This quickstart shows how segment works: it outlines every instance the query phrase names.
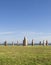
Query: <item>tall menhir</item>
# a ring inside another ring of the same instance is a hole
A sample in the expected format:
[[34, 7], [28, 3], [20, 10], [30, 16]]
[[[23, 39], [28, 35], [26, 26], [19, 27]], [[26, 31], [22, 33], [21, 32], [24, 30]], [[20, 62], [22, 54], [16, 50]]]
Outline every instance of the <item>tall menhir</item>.
[[7, 41], [6, 42], [5, 40], [4, 45], [7, 46]]
[[34, 40], [32, 40], [32, 47], [34, 44]]
[[48, 46], [48, 41], [46, 39], [46, 46]]
[[27, 39], [28, 38], [24, 37], [23, 44], [23, 46], [27, 46]]

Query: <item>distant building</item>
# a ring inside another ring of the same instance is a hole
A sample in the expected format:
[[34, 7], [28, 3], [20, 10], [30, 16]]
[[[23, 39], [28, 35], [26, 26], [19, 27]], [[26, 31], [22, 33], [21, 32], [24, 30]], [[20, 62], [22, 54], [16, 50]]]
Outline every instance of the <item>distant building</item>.
[[32, 47], [34, 44], [34, 40], [32, 40]]
[[28, 38], [24, 37], [23, 44], [23, 46], [27, 46], [28, 42], [27, 43], [27, 39]]

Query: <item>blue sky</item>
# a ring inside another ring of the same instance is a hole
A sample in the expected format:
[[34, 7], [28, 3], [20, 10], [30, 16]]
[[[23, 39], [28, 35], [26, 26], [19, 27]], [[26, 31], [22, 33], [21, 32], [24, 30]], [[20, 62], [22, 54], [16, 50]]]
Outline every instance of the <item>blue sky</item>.
[[16, 42], [17, 40], [22, 41], [25, 35], [28, 39], [29, 40], [31, 41], [33, 39], [36, 41], [34, 42], [39, 42], [41, 39], [41, 41], [45, 39], [46, 41], [46, 39], [50, 41], [48, 42], [51, 42], [51, 0], [0, 0], [0, 42], [4, 42], [2, 41], [7, 40], [9, 42], [13, 41]]

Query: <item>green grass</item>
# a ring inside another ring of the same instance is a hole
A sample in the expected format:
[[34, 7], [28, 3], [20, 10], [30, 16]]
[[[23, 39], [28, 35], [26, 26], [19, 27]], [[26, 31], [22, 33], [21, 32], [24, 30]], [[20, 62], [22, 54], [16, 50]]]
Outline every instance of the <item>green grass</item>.
[[51, 65], [51, 46], [29, 46], [25, 47], [21, 46], [5, 46], [7, 47], [3, 46], [0, 46], [0, 65]]

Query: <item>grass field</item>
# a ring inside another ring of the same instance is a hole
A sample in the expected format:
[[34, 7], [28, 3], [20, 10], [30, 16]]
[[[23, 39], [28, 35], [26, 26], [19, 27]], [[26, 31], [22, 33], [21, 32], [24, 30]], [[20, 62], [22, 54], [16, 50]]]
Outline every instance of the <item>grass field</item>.
[[51, 65], [51, 46], [29, 46], [25, 47], [21, 46], [5, 46], [7, 47], [3, 46], [0, 46], [0, 65]]

